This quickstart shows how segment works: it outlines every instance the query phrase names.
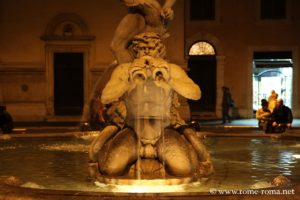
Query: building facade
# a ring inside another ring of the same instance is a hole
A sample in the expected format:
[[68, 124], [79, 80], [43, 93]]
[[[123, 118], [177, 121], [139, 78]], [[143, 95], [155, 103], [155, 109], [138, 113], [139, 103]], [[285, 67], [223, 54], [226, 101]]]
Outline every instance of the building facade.
[[[298, 65], [300, 58], [299, 48], [300, 44], [300, 15], [298, 11], [300, 4], [299, 0], [280, 0], [280, 5], [266, 4], [264, 0], [177, 0], [174, 8], [175, 16], [170, 26], [170, 36], [166, 41], [168, 52], [168, 60], [181, 66], [199, 83], [202, 90], [203, 99], [198, 102], [187, 102], [191, 105], [191, 113], [196, 117], [221, 117], [222, 86], [229, 86], [240, 116], [244, 118], [251, 118], [255, 109], [255, 102], [267, 96], [261, 91], [266, 91], [274, 86], [278, 87], [278, 93], [288, 99], [295, 115], [299, 117], [300, 101], [298, 97], [299, 74]], [[110, 64], [115, 60], [109, 48], [116, 27], [128, 10], [120, 1], [104, 0], [50, 0], [0, 0], [0, 103], [5, 105], [16, 120], [47, 120], [62, 116], [80, 116], [85, 105], [88, 105], [96, 83]], [[204, 54], [207, 46], [213, 48], [213, 54]], [[200, 43], [201, 44], [195, 52], [191, 54], [191, 48]], [[286, 76], [286, 67], [291, 70]], [[182, 111], [187, 116], [188, 110]], [[287, 86], [282, 85], [284, 79]], [[183, 106], [188, 105], [183, 101]]]

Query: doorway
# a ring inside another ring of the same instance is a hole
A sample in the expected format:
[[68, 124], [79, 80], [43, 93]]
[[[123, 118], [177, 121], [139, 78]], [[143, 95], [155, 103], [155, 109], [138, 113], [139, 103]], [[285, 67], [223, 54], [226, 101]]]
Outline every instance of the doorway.
[[202, 96], [200, 100], [194, 101], [190, 100], [189, 102], [191, 109], [192, 113], [194, 111], [198, 112], [202, 111], [211, 112], [215, 112], [216, 98], [216, 61], [215, 56], [192, 56], [189, 58], [188, 65], [190, 69], [188, 73], [189, 77], [200, 87], [202, 94]]
[[189, 57], [188, 64], [189, 70], [188, 74], [191, 79], [198, 85], [199, 85], [202, 93], [201, 99], [196, 101], [189, 100], [189, 103], [192, 113], [205, 112], [215, 112], [216, 108], [216, 59], [214, 47], [210, 44], [204, 41], [199, 41], [201, 42], [194, 43], [190, 49], [189, 53]]
[[278, 98], [282, 98], [284, 100], [284, 104], [291, 108], [292, 108], [292, 87], [293, 67], [292, 52], [254, 52], [253, 61], [253, 108], [254, 112], [261, 107], [261, 99], [266, 99], [267, 101], [272, 89], [278, 94]]
[[83, 53], [54, 53], [54, 115], [82, 115], [83, 105], [84, 100], [83, 83], [83, 73], [84, 57]]

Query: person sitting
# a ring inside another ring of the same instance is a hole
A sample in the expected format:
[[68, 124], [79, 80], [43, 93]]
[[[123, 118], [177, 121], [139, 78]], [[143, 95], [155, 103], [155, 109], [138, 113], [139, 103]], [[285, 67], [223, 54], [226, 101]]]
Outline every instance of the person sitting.
[[292, 112], [291, 109], [283, 104], [283, 98], [282, 100], [281, 98], [277, 100], [276, 105], [271, 115], [271, 119], [267, 129], [266, 132], [279, 133], [285, 132], [286, 128], [290, 129], [292, 124], [293, 118]]
[[277, 103], [278, 94], [274, 91], [276, 90], [272, 90], [271, 93], [271, 94], [268, 98], [268, 107], [271, 112], [273, 112], [273, 111], [276, 106], [276, 101]]
[[270, 120], [271, 112], [268, 108], [268, 101], [266, 99], [262, 99], [261, 102], [261, 106], [262, 106], [261, 108], [257, 110], [256, 114], [256, 118], [258, 121], [258, 127], [263, 130], [265, 131], [267, 127], [268, 123]]
[[13, 120], [10, 114], [7, 112], [6, 107], [7, 106], [0, 106], [0, 129], [1, 129], [3, 133], [12, 133], [13, 125]]

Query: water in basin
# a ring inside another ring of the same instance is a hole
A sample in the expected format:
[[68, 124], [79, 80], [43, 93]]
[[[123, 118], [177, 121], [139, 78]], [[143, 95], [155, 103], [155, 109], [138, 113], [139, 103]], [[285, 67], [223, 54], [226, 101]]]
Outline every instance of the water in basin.
[[[117, 186], [97, 185], [88, 179], [88, 150], [90, 142], [85, 140], [68, 138], [26, 138], [20, 139], [5, 140], [0, 141], [0, 176], [14, 176], [19, 178], [24, 182], [28, 182], [23, 186], [30, 187], [36, 187], [59, 190], [77, 190], [81, 191], [114, 192], [118, 191]], [[179, 186], [169, 187], [169, 192], [198, 192], [209, 191], [210, 188], [231, 189], [246, 189], [253, 188], [253, 185], [266, 182], [279, 175], [290, 176], [300, 176], [300, 145], [297, 141], [289, 140], [274, 140], [266, 138], [251, 138], [213, 137], [204, 139], [205, 144], [210, 152], [214, 166], [215, 172], [208, 180], [203, 180], [202, 182]], [[157, 189], [156, 192], [162, 192]], [[123, 192], [122, 188], [118, 188]]]

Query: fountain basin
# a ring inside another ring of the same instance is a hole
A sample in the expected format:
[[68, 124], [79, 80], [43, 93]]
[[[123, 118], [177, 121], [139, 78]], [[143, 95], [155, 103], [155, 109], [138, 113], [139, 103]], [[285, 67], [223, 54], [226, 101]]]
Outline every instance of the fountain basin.
[[[0, 192], [0, 198], [9, 197], [8, 199], [17, 199], [17, 197], [27, 197], [30, 199], [57, 199], [65, 197], [69, 197], [73, 199], [95, 199], [101, 197], [109, 199], [119, 198], [130, 199], [198, 199], [203, 196], [208, 200], [220, 195], [210, 194], [210, 189], [220, 189], [224, 190], [231, 189], [245, 190], [247, 189], [260, 190], [272, 186], [267, 184], [275, 177], [279, 175], [284, 175], [291, 179], [291, 183], [283, 187], [297, 190], [299, 182], [297, 178], [300, 174], [300, 146], [297, 141], [288, 139], [275, 140], [273, 136], [255, 137], [216, 137], [212, 134], [204, 140], [205, 144], [212, 155], [212, 160], [215, 167], [215, 174], [209, 179], [202, 180], [196, 183], [176, 185], [164, 188], [163, 180], [154, 180], [151, 185], [145, 181], [144, 184], [136, 182], [137, 187], [130, 185], [119, 187], [119, 185], [98, 185], [88, 179], [87, 164], [88, 166], [88, 147], [90, 143], [86, 136], [82, 139], [73, 136], [81, 133], [71, 133], [66, 137], [58, 137], [58, 134], [47, 137], [34, 137], [15, 135], [14, 138], [7, 140], [0, 140], [0, 176], [13, 176], [18, 178], [21, 183], [13, 185], [2, 180]], [[290, 199], [296, 198], [297, 195], [289, 195]], [[229, 195], [221, 195], [225, 200]], [[149, 185], [156, 186], [149, 190]], [[233, 198], [239, 199], [236, 194]]]

